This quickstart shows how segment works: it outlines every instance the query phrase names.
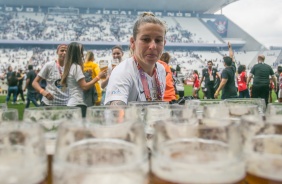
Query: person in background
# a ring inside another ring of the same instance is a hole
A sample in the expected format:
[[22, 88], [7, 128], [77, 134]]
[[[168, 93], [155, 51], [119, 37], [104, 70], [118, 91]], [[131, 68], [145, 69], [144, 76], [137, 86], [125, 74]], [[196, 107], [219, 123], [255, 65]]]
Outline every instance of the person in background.
[[216, 76], [220, 79], [220, 75], [217, 69], [212, 67], [213, 66], [213, 62], [212, 61], [208, 61], [207, 63], [208, 67], [202, 70], [202, 77], [200, 83], [200, 87], [203, 81], [205, 81], [206, 95], [207, 99], [214, 99], [214, 94], [216, 89], [214, 89], [214, 87]]
[[270, 79], [269, 90], [269, 103], [272, 103], [273, 101], [272, 97], [272, 93], [274, 89], [274, 82], [272, 78], [270, 76], [269, 81]]
[[163, 53], [159, 61], [158, 62], [164, 66], [166, 73], [166, 85], [165, 89], [164, 96], [163, 100], [169, 102], [171, 104], [177, 103], [176, 102], [176, 91], [174, 83], [174, 78], [173, 80], [171, 69], [169, 65], [168, 65], [170, 58], [170, 57], [169, 53], [165, 52], [166, 53]]
[[235, 73], [236, 71], [235, 64], [231, 57], [227, 56], [223, 58], [224, 62], [224, 68], [221, 75], [221, 81], [218, 88], [215, 93], [214, 96], [215, 99], [217, 99], [221, 90], [222, 90], [222, 92], [221, 99], [236, 98], [237, 98], [237, 89], [235, 85]]
[[[83, 67], [83, 72], [89, 71], [92, 75], [92, 79], [94, 79], [100, 73], [100, 69], [97, 63], [94, 62], [95, 59], [94, 54], [92, 51], [87, 51], [85, 61]], [[99, 105], [101, 104], [102, 94], [102, 90], [100, 85], [97, 81], [94, 85], [97, 93], [98, 97], [95, 103], [95, 105]]]
[[278, 67], [278, 71], [277, 72], [279, 73], [278, 80], [279, 83], [278, 84], [279, 88], [278, 86], [279, 89], [278, 96], [278, 102], [282, 102], [282, 67]]
[[[113, 68], [111, 63], [109, 63], [108, 68], [107, 76], [106, 79], [102, 79], [101, 82], [101, 87], [103, 88], [102, 97], [102, 102], [104, 103], [106, 91], [106, 88], [108, 84], [111, 73]], [[118, 60], [120, 64], [122, 62], [122, 58], [124, 54], [122, 47], [117, 45], [112, 48], [112, 58]]]
[[[57, 60], [53, 61], [49, 61], [49, 62], [45, 64], [36, 77], [32, 84], [36, 91], [43, 95], [42, 101], [41, 104], [43, 106], [64, 106], [67, 104], [69, 97], [69, 93], [67, 89], [63, 91], [61, 84], [60, 86], [61, 77], [63, 73], [64, 69], [64, 61], [67, 49], [67, 45], [65, 44], [58, 45], [57, 52], [58, 57]], [[40, 85], [40, 80], [45, 79], [47, 83], [46, 88], [47, 89], [43, 89]]]
[[22, 87], [23, 83], [23, 79], [24, 81], [25, 74], [23, 74], [23, 70], [22, 69], [18, 69], [17, 75], [18, 81], [18, 89], [17, 96], [20, 95], [23, 102], [24, 104], [25, 102], [25, 100], [23, 92], [23, 85]]
[[250, 98], [249, 89], [248, 91], [247, 83], [247, 79], [246, 66], [244, 65], [240, 65], [238, 68], [238, 72], [237, 81], [239, 94], [239, 98]]
[[26, 84], [24, 88], [24, 92], [27, 89], [28, 90], [27, 95], [27, 102], [25, 108], [29, 108], [30, 102], [30, 101], [37, 107], [39, 106], [36, 99], [37, 92], [36, 91], [32, 85], [33, 82], [36, 77], [36, 73], [33, 69], [33, 67], [34, 66], [30, 65], [29, 64], [28, 69], [29, 70], [26, 77]]
[[265, 101], [266, 105], [268, 104], [269, 94], [269, 86], [270, 82], [269, 77], [270, 75], [274, 83], [274, 88], [276, 91], [276, 77], [275, 77], [273, 69], [269, 65], [264, 63], [265, 57], [264, 55], [259, 55], [257, 59], [258, 63], [254, 65], [251, 71], [247, 81], [247, 85], [249, 85], [250, 82], [253, 77], [254, 77], [253, 81], [252, 90], [252, 98], [263, 98]]
[[278, 95], [279, 97], [280, 83], [279, 79], [280, 75], [280, 72], [278, 71], [282, 71], [282, 66], [278, 66], [277, 69], [277, 71], [275, 73], [276, 78], [278, 85], [277, 83], [277, 88], [275, 92], [276, 94], [277, 99], [279, 102], [278, 97], [279, 99]]
[[164, 22], [160, 20], [153, 14], [149, 12], [143, 12], [133, 26], [133, 35], [130, 39], [130, 46], [133, 53], [133, 57], [126, 59], [121, 63], [112, 71], [107, 88], [105, 100], [105, 104], [116, 105], [124, 105], [131, 101], [159, 101], [163, 100], [164, 90], [165, 92], [166, 76], [165, 69], [158, 61], [160, 58], [164, 48], [165, 43], [166, 27]]
[[194, 98], [198, 99], [199, 97], [198, 93], [200, 88], [200, 84], [198, 71], [196, 70], [194, 70], [193, 73], [192, 82], [193, 80], [193, 98]]
[[17, 96], [18, 88], [17, 83], [18, 85], [18, 79], [16, 75], [16, 72], [12, 72], [14, 71], [10, 72], [8, 78], [7, 77], [8, 87], [8, 93], [6, 97], [6, 103], [8, 103], [10, 99], [11, 94], [13, 94], [13, 99], [12, 104], [16, 104]]
[[100, 78], [106, 75], [106, 71], [101, 71], [96, 77], [89, 82], [85, 82], [85, 77], [83, 73], [83, 47], [80, 43], [74, 42], [73, 42], [68, 45], [67, 52], [65, 59], [64, 71], [61, 80], [62, 90], [66, 89], [66, 87], [68, 87], [70, 95], [69, 99], [67, 103], [67, 106], [74, 106], [79, 107], [81, 108], [82, 116], [84, 119], [86, 117], [86, 113], [87, 107], [83, 99], [83, 90], [87, 90], [93, 87], [94, 83], [99, 82]]

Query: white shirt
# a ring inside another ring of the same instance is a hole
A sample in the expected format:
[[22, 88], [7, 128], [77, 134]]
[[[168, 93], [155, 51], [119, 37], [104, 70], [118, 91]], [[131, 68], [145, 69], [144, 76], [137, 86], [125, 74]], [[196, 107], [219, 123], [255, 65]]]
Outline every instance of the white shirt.
[[[128, 58], [115, 67], [112, 71], [106, 91], [105, 104], [112, 101], [122, 101], [126, 104], [131, 101], [146, 101], [146, 99], [138, 68], [133, 58]], [[156, 65], [157, 69], [156, 70], [158, 79], [159, 79], [162, 96], [163, 97], [165, 89], [166, 81], [166, 73], [164, 68], [161, 64], [157, 62]], [[148, 82], [148, 86], [150, 91], [150, 94], [153, 100], [156, 98], [156, 92], [157, 94], [155, 77], [151, 77], [145, 73], [146, 78]]]
[[56, 105], [54, 106], [61, 105], [66, 105], [68, 101], [69, 97], [69, 92], [67, 88], [66, 91], [62, 91], [60, 83], [61, 79], [61, 75], [57, 66], [56, 61], [51, 61], [47, 63], [43, 66], [43, 67], [38, 74], [41, 78], [46, 79], [47, 85], [45, 90], [52, 94], [54, 98], [53, 100], [49, 100], [45, 97], [42, 98], [42, 101], [47, 105]]
[[67, 85], [70, 93], [70, 97], [68, 102], [67, 105], [68, 106], [85, 105], [83, 98], [83, 91], [79, 85], [78, 82], [80, 79], [85, 78], [85, 77], [81, 68], [80, 65], [74, 64], [73, 63], [70, 69], [69, 74], [67, 78]]

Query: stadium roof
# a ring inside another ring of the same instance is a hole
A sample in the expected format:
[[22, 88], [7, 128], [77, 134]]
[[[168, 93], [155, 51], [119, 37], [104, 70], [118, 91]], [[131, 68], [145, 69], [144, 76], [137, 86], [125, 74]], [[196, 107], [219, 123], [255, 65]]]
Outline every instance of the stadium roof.
[[20, 0], [22, 1], [16, 0], [0, 0], [0, 5], [15, 6], [22, 6], [20, 5], [27, 6], [48, 6], [71, 7], [85, 8], [110, 9], [119, 9], [123, 10], [128, 9], [144, 10], [148, 11], [149, 10], [154, 11], [158, 10], [171, 11], [183, 11], [188, 12], [209, 13], [213, 13], [219, 10], [223, 7], [238, 0], [58, 0]]

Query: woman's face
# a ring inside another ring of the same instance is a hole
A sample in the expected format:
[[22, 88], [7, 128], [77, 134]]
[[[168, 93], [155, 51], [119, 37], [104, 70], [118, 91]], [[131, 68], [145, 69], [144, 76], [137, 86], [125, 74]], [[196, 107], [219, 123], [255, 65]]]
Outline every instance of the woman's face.
[[120, 62], [122, 59], [123, 53], [120, 49], [116, 48], [112, 50], [112, 55], [113, 59], [118, 59]]
[[133, 51], [135, 57], [139, 63], [139, 64], [143, 63], [146, 65], [150, 64], [153, 65], [157, 62], [161, 55], [163, 51], [165, 43], [166, 43], [165, 38], [165, 28], [162, 26], [158, 24], [148, 23], [143, 23], [145, 24], [141, 24], [138, 30], [138, 33], [135, 41], [133, 37], [130, 39], [131, 47]]
[[65, 46], [62, 46], [59, 48], [57, 52], [58, 56], [58, 60], [60, 61], [64, 61], [65, 55], [66, 55], [67, 47], [68, 46], [63, 45]]

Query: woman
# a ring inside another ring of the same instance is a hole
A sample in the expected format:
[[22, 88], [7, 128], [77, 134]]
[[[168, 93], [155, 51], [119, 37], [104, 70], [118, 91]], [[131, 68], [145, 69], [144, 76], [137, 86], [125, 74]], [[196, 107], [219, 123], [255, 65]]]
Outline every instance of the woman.
[[166, 73], [166, 85], [164, 95], [164, 99], [162, 100], [169, 102], [171, 104], [177, 103], [176, 100], [176, 87], [174, 81], [172, 72], [170, 66], [168, 65], [170, 58], [170, 57], [169, 53], [165, 52], [166, 53], [163, 53], [159, 61], [158, 62], [164, 66]]
[[64, 63], [64, 71], [62, 77], [61, 84], [63, 88], [63, 89], [67, 87], [68, 87], [70, 95], [69, 99], [67, 103], [67, 106], [76, 106], [81, 108], [82, 116], [83, 118], [86, 117], [86, 111], [87, 107], [83, 99], [83, 90], [87, 90], [92, 87], [95, 83], [99, 81], [102, 76], [106, 75], [104, 71], [100, 72], [96, 77], [89, 82], [85, 82], [85, 77], [83, 73], [83, 46], [80, 44], [76, 42], [72, 42], [72, 43], [68, 45], [67, 51]]
[[278, 89], [279, 87], [278, 96], [278, 102], [282, 102], [282, 67], [278, 67], [278, 75], [279, 73], [278, 82]]
[[[83, 72], [89, 71], [92, 75], [92, 79], [94, 79], [100, 73], [100, 69], [97, 63], [94, 62], [95, 58], [94, 57], [94, 53], [92, 51], [88, 51], [86, 54], [86, 58], [84, 63]], [[94, 84], [98, 95], [98, 99], [97, 99], [95, 104], [98, 105], [100, 105], [102, 97], [102, 92], [100, 84], [97, 82]]]
[[247, 81], [246, 66], [244, 65], [240, 65], [238, 68], [238, 72], [237, 81], [239, 94], [239, 98], [250, 98], [249, 89], [248, 91]]
[[113, 70], [110, 77], [106, 93], [105, 104], [118, 105], [124, 105], [131, 101], [158, 101], [163, 100], [163, 97], [165, 89], [166, 79], [165, 80], [166, 74], [164, 68], [158, 61], [163, 51], [166, 42], [165, 39], [166, 30], [165, 23], [154, 16], [155, 14], [144, 12], [135, 23], [133, 29], [133, 35], [130, 39], [130, 48], [131, 48], [133, 57], [126, 59]]
[[[52, 60], [46, 63], [33, 81], [32, 85], [36, 91], [42, 95], [42, 99], [41, 104], [43, 106], [66, 106], [67, 103], [69, 98], [69, 92], [66, 88], [66, 90], [62, 91], [62, 87], [60, 84], [61, 79], [64, 69], [64, 61], [68, 46], [65, 44], [61, 44], [57, 46], [57, 58], [56, 60]], [[46, 85], [43, 89], [41, 84], [40, 84], [42, 80], [46, 80]]]
[[198, 97], [199, 99], [198, 94], [200, 87], [199, 75], [197, 70], [194, 70], [193, 73], [193, 79], [192, 77], [193, 85], [193, 97], [198, 99]]
[[[106, 87], [108, 84], [110, 76], [112, 70], [115, 66], [111, 63], [109, 63], [108, 68], [107, 76], [106, 79], [103, 80], [102, 78], [101, 82], [101, 86], [103, 90], [102, 95], [102, 104], [103, 104], [105, 99]], [[122, 58], [124, 53], [122, 47], [118, 46], [114, 46], [112, 49], [112, 56], [113, 60], [118, 60], [119, 64], [122, 60]]]

